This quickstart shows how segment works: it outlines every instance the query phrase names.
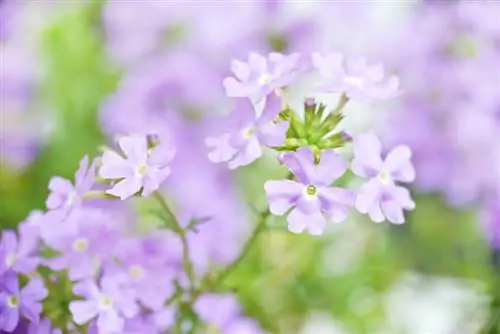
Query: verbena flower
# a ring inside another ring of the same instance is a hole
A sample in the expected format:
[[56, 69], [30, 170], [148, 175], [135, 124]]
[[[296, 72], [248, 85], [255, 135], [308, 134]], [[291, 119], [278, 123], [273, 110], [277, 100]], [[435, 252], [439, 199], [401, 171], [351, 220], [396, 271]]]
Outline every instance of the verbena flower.
[[54, 270], [59, 271], [64, 269], [68, 269], [68, 277], [72, 280], [80, 280], [92, 277], [102, 262], [109, 259], [117, 238], [116, 232], [111, 229], [108, 225], [103, 223], [109, 217], [98, 210], [87, 209], [75, 211], [64, 223], [64, 226], [55, 225], [53, 228], [65, 230], [53, 233], [51, 238], [46, 238], [46, 243], [55, 250], [59, 251], [59, 254], [45, 261], [45, 264]]
[[276, 123], [275, 121], [280, 111], [281, 103], [279, 98], [274, 94], [269, 96], [265, 104], [263, 112], [260, 116], [256, 116], [252, 104], [248, 101], [241, 101], [233, 112], [233, 119], [228, 120], [228, 132], [219, 137], [210, 137], [206, 139], [206, 145], [214, 149], [209, 155], [209, 159], [213, 162], [228, 162], [229, 169], [233, 169], [250, 164], [262, 156], [262, 149], [261, 145], [276, 147], [282, 145], [285, 141], [289, 122], [284, 122]]
[[95, 162], [89, 166], [89, 159], [87, 155], [80, 161], [79, 168], [75, 174], [75, 183], [74, 185], [68, 180], [58, 176], [52, 177], [49, 183], [49, 190], [51, 191], [46, 201], [46, 205], [48, 209], [58, 211], [65, 217], [71, 209], [82, 204], [82, 196], [93, 187], [95, 178]]
[[199, 297], [194, 304], [194, 309], [199, 318], [201, 319], [209, 331], [214, 331], [223, 334], [259, 334], [264, 333], [255, 322], [243, 316], [241, 308], [234, 295], [228, 294], [219, 294], [207, 293]]
[[296, 53], [289, 55], [285, 55], [277, 53], [271, 53], [266, 57], [252, 51], [249, 55], [247, 63], [236, 60], [233, 60], [231, 64], [231, 70], [235, 76], [226, 78], [223, 83], [228, 97], [248, 97], [254, 102], [258, 102], [277, 89], [285, 87], [294, 81], [301, 71], [300, 62], [300, 54]]
[[354, 203], [354, 194], [347, 189], [331, 186], [334, 181], [344, 174], [348, 167], [348, 163], [332, 150], [323, 151], [320, 161], [316, 165], [313, 152], [310, 148], [304, 147], [292, 152], [283, 154], [282, 161], [299, 181], [287, 180], [266, 181], [265, 188], [271, 213], [278, 215], [283, 215], [290, 211], [287, 217], [289, 230], [294, 233], [300, 233], [306, 230], [312, 235], [322, 234], [326, 224], [326, 218], [336, 222], [342, 222], [348, 217], [348, 207]]
[[164, 144], [160, 147], [149, 149], [146, 136], [140, 135], [133, 135], [120, 138], [119, 143], [120, 148], [126, 156], [126, 159], [113, 151], [107, 151], [103, 154], [102, 161], [102, 165], [99, 170], [99, 175], [105, 179], [119, 180], [113, 187], [106, 192], [123, 200], [132, 196], [142, 189], [141, 195], [145, 197], [149, 195], [160, 187], [161, 183], [170, 175], [171, 171], [167, 165], [173, 156], [174, 150], [168, 147]]
[[73, 290], [75, 294], [83, 296], [85, 300], [72, 301], [69, 305], [75, 324], [83, 325], [97, 317], [97, 321], [96, 325], [99, 333], [106, 334], [112, 334], [121, 333], [124, 327], [125, 319], [134, 317], [139, 311], [138, 305], [136, 304], [130, 291], [124, 288], [122, 282], [112, 277], [103, 277], [100, 282], [100, 286], [91, 280], [85, 280], [74, 285]]
[[40, 279], [33, 279], [20, 290], [17, 276], [11, 272], [0, 276], [0, 329], [10, 333], [16, 328], [22, 316], [34, 323], [38, 323], [40, 314], [42, 311], [42, 306], [40, 302], [47, 297], [48, 293]]
[[384, 159], [381, 158], [381, 144], [378, 138], [372, 134], [361, 134], [354, 138], [354, 157], [351, 168], [354, 173], [359, 176], [368, 180], [359, 190], [356, 201], [355, 206], [361, 213], [368, 214], [373, 222], [381, 222], [387, 219], [393, 223], [399, 224], [404, 222], [403, 210], [414, 210], [415, 204], [411, 198], [409, 191], [405, 188], [398, 186], [396, 182], [412, 182], [415, 178], [415, 171], [411, 162], [411, 150], [406, 146], [401, 145], [390, 151]]
[[399, 78], [392, 76], [386, 78], [384, 68], [382, 64], [370, 65], [365, 58], [344, 59], [343, 55], [336, 53], [331, 53], [325, 56], [315, 52], [312, 56], [312, 60], [315, 67], [326, 80], [325, 84], [319, 86], [319, 91], [324, 92], [344, 93], [350, 99], [365, 103], [372, 103], [378, 100], [385, 100], [393, 98], [400, 94], [399, 87]]
[[11, 230], [6, 230], [2, 231], [0, 243], [0, 275], [11, 270], [17, 273], [28, 274], [32, 273], [36, 269], [40, 262], [38, 254], [36, 254], [38, 243], [38, 236], [35, 230], [31, 228], [20, 228], [20, 234], [18, 238], [15, 232]]
[[41, 323], [35, 324], [31, 324], [28, 328], [28, 333], [26, 334], [62, 334], [63, 332], [59, 329], [52, 328], [50, 320], [47, 318], [44, 319], [39, 322]]

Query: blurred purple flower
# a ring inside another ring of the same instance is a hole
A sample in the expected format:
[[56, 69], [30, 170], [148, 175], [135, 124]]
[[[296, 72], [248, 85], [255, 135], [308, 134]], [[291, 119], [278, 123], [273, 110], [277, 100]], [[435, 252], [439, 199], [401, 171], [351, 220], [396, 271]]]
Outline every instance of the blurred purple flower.
[[346, 94], [349, 99], [365, 103], [372, 103], [378, 100], [386, 100], [394, 98], [400, 94], [399, 87], [399, 80], [396, 76], [385, 77], [385, 71], [382, 64], [368, 65], [366, 58], [356, 58], [344, 60], [343, 54], [335, 53], [331, 53], [324, 56], [318, 53], [313, 53], [312, 58], [313, 64], [328, 82], [318, 88], [322, 92], [329, 92], [342, 93]]
[[62, 331], [59, 329], [54, 329], [52, 328], [50, 320], [48, 318], [44, 318], [46, 319], [41, 320], [39, 324], [30, 324], [27, 334], [62, 334]]
[[290, 180], [268, 181], [264, 184], [269, 203], [271, 213], [278, 215], [284, 215], [291, 209], [287, 219], [289, 224], [288, 229], [294, 233], [300, 233], [306, 230], [312, 235], [318, 235], [322, 234], [326, 225], [326, 217], [335, 222], [342, 222], [348, 217], [348, 207], [354, 203], [354, 194], [347, 189], [330, 186], [333, 182], [344, 174], [348, 167], [348, 163], [332, 150], [323, 151], [320, 161], [316, 165], [313, 152], [309, 147], [299, 148], [296, 152], [284, 153], [282, 160], [299, 181]]
[[139, 311], [138, 305], [134, 301], [133, 297], [130, 291], [124, 288], [121, 281], [111, 277], [103, 277], [99, 288], [94, 281], [89, 280], [83, 281], [76, 284], [73, 288], [74, 293], [85, 297], [85, 300], [72, 301], [69, 305], [75, 324], [83, 325], [97, 317], [97, 328], [100, 334], [110, 334], [121, 333], [124, 327], [125, 319], [134, 317]]
[[285, 55], [277, 53], [270, 53], [267, 58], [257, 53], [253, 52], [249, 55], [247, 64], [237, 60], [233, 60], [231, 64], [231, 70], [235, 76], [226, 78], [223, 83], [228, 97], [248, 97], [254, 102], [258, 102], [271, 93], [280, 88], [283, 88], [289, 85], [295, 80], [302, 70], [300, 62], [300, 54], [296, 53], [289, 55]]
[[146, 136], [140, 135], [133, 135], [120, 138], [119, 143], [121, 149], [128, 159], [125, 159], [113, 151], [107, 151], [103, 154], [102, 161], [102, 165], [99, 171], [99, 175], [105, 179], [122, 179], [106, 192], [123, 200], [132, 196], [142, 189], [141, 195], [146, 197], [159, 188], [165, 179], [170, 175], [171, 171], [167, 164], [172, 158], [175, 150], [162, 143], [157, 147], [149, 150]]
[[206, 139], [206, 145], [215, 149], [209, 155], [209, 159], [213, 162], [228, 162], [229, 169], [233, 169], [250, 164], [262, 156], [262, 144], [273, 147], [279, 146], [284, 143], [289, 123], [287, 122], [274, 123], [281, 109], [281, 101], [276, 95], [272, 94], [266, 101], [262, 116], [256, 117], [252, 104], [246, 100], [241, 101], [232, 115], [233, 119], [228, 121], [229, 132], [219, 137], [210, 137]]
[[368, 213], [372, 221], [377, 222], [382, 222], [386, 218], [393, 223], [399, 224], [404, 222], [403, 209], [408, 210], [414, 210], [415, 204], [411, 198], [409, 191], [405, 188], [397, 186], [396, 181], [405, 182], [412, 182], [415, 178], [415, 171], [411, 162], [411, 150], [406, 146], [400, 145], [389, 152], [383, 161], [381, 157], [381, 144], [377, 137], [371, 134], [363, 134], [357, 136], [354, 141], [354, 153], [355, 157], [352, 163], [351, 169], [356, 175], [369, 180], [360, 189], [357, 197], [355, 206], [360, 212], [364, 214]]
[[20, 291], [17, 275], [10, 273], [0, 276], [0, 305], [0, 330], [11, 332], [15, 330], [20, 320], [21, 315], [25, 317], [32, 323], [38, 323], [40, 314], [42, 310], [42, 306], [39, 302], [47, 297], [48, 293], [40, 279], [33, 279]]
[[74, 212], [64, 223], [63, 227], [54, 226], [51, 228], [65, 228], [66, 230], [53, 233], [51, 238], [46, 238], [46, 243], [55, 250], [59, 251], [58, 255], [45, 261], [45, 264], [52, 269], [57, 271], [67, 269], [69, 279], [74, 280], [79, 280], [92, 277], [101, 263], [109, 260], [111, 251], [112, 251], [117, 240], [117, 234], [107, 224], [103, 224], [107, 217], [98, 210], [86, 209], [81, 209]]
[[242, 316], [242, 311], [235, 297], [229, 294], [218, 294], [206, 293], [208, 294], [201, 295], [194, 304], [194, 309], [198, 316], [210, 330], [214, 330], [222, 334], [259, 334], [264, 333], [255, 322]]
[[73, 185], [69, 180], [56, 176], [51, 179], [49, 183], [49, 190], [51, 191], [46, 201], [46, 205], [49, 210], [56, 210], [64, 216], [67, 216], [70, 210], [81, 205], [82, 199], [86, 192], [92, 189], [95, 179], [95, 161], [89, 166], [89, 159], [87, 155], [80, 161], [79, 168], [75, 174], [75, 184]]
[[0, 245], [0, 275], [11, 270], [17, 273], [30, 274], [36, 269], [40, 262], [36, 252], [38, 244], [38, 235], [34, 229], [30, 228], [20, 228], [20, 234], [18, 239], [15, 232], [11, 230], [6, 230], [2, 231]]

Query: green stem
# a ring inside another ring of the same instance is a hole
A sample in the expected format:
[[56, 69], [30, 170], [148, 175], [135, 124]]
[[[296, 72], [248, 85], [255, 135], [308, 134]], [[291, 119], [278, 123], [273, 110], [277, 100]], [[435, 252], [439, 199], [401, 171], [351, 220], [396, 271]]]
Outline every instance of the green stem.
[[160, 193], [156, 192], [153, 195], [160, 205], [169, 216], [174, 224], [173, 223], [173, 228], [174, 232], [178, 234], [182, 243], [182, 247], [183, 265], [189, 280], [192, 289], [194, 284], [195, 278], [192, 262], [190, 261], [189, 254], [189, 248], [186, 236], [186, 231], [182, 228], [177, 219], [175, 215], [164, 198]]
[[269, 209], [268, 209], [262, 213], [260, 217], [260, 220], [255, 227], [250, 237], [246, 242], [243, 247], [242, 251], [239, 256], [222, 271], [215, 280], [212, 286], [215, 287], [219, 286], [223, 281], [233, 273], [238, 266], [242, 261], [248, 254], [253, 247], [256, 241], [260, 235], [266, 228], [266, 223], [267, 219], [270, 215]]

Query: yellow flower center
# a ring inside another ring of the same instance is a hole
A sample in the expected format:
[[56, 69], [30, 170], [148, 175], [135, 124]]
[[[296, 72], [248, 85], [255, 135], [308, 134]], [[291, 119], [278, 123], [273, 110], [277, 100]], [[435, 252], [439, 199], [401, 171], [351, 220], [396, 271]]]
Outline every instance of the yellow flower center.
[[272, 81], [272, 76], [268, 73], [263, 73], [262, 76], [261, 74], [257, 80], [257, 81], [259, 85], [265, 85]]
[[309, 185], [306, 187], [306, 191], [307, 195], [311, 196], [315, 196], [317, 193], [317, 188], [313, 185]]
[[86, 252], [88, 250], [89, 244], [88, 239], [84, 238], [77, 238], [79, 239], [75, 240], [72, 246], [74, 251], [82, 253]]
[[383, 184], [387, 184], [390, 183], [391, 179], [391, 177], [389, 171], [385, 169], [384, 169], [382, 170], [381, 170], [378, 176], [378, 178]]
[[9, 253], [6, 258], [5, 263], [7, 267], [11, 267], [15, 262], [17, 257], [15, 253]]
[[255, 128], [251, 126], [250, 126], [242, 130], [242, 136], [244, 139], [248, 139], [254, 136], [255, 132]]
[[144, 270], [142, 266], [138, 265], [133, 265], [129, 267], [128, 272], [130, 276], [133, 280], [137, 281], [143, 278], [144, 276]]
[[113, 301], [109, 296], [103, 295], [100, 300], [100, 302], [99, 304], [101, 309], [110, 309], [113, 305]]
[[147, 174], [148, 170], [148, 166], [144, 164], [137, 166], [137, 171], [139, 175], [143, 176]]
[[17, 308], [19, 306], [20, 302], [19, 298], [16, 296], [9, 296], [7, 299], [7, 306], [11, 308]]

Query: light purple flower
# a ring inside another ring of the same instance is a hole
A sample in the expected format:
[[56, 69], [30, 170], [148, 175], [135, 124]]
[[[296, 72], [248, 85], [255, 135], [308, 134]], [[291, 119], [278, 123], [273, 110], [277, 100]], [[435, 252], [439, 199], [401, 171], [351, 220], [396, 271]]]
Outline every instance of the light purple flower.
[[62, 331], [59, 329], [52, 328], [50, 320], [48, 318], [44, 318], [46, 319], [41, 320], [39, 324], [30, 324], [27, 334], [62, 334]]
[[279, 146], [284, 143], [289, 124], [288, 122], [275, 123], [274, 121], [279, 114], [281, 105], [280, 100], [276, 95], [272, 94], [267, 99], [261, 116], [256, 116], [252, 104], [247, 100], [241, 100], [232, 115], [233, 119], [228, 120], [228, 126], [229, 130], [220, 137], [208, 137], [206, 140], [206, 145], [214, 149], [209, 155], [209, 159], [213, 162], [228, 162], [229, 169], [233, 169], [250, 164], [262, 156], [262, 145], [273, 147]]
[[366, 58], [356, 58], [344, 60], [344, 56], [339, 53], [331, 53], [325, 56], [315, 52], [312, 56], [313, 65], [328, 82], [318, 88], [322, 92], [326, 92], [345, 93], [349, 99], [365, 103], [372, 103], [377, 100], [386, 100], [394, 98], [400, 94], [399, 87], [399, 80], [396, 76], [385, 77], [385, 72], [383, 64], [368, 65]]
[[259, 327], [256, 322], [244, 317], [242, 314], [242, 310], [235, 296], [228, 294], [220, 294], [206, 293], [208, 294], [201, 295], [194, 304], [194, 309], [198, 316], [209, 329], [222, 334], [259, 334], [264, 332]]
[[74, 322], [79, 325], [83, 325], [97, 317], [97, 327], [100, 334], [112, 334], [121, 333], [124, 327], [125, 319], [134, 317], [139, 311], [138, 305], [134, 301], [132, 295], [129, 290], [125, 289], [121, 281], [111, 277], [103, 277], [99, 288], [94, 281], [89, 280], [83, 281], [75, 285], [73, 289], [75, 294], [84, 296], [86, 300], [73, 301], [69, 304], [69, 308], [72, 314]]
[[372, 221], [377, 222], [383, 222], [386, 218], [393, 223], [400, 224], [404, 222], [403, 210], [412, 210], [416, 207], [408, 190], [397, 185], [395, 181], [406, 182], [412, 182], [415, 178], [415, 171], [411, 161], [411, 150], [406, 146], [402, 145], [398, 146], [389, 152], [383, 161], [381, 157], [381, 144], [378, 138], [372, 134], [361, 134], [354, 138], [354, 153], [355, 157], [352, 163], [351, 169], [356, 175], [369, 180], [360, 189], [356, 201], [355, 206], [361, 213], [369, 215]]
[[49, 189], [51, 192], [46, 201], [46, 205], [49, 210], [59, 210], [62, 214], [67, 215], [72, 208], [79, 206], [82, 202], [82, 196], [93, 187], [95, 176], [95, 161], [89, 168], [89, 159], [87, 155], [80, 161], [79, 168], [75, 174], [75, 184], [73, 185], [69, 180], [56, 176], [51, 179], [49, 183]]
[[174, 268], [168, 268], [166, 261], [172, 256], [171, 251], [172, 245], [158, 249], [156, 244], [158, 241], [148, 237], [143, 238], [123, 238], [115, 249], [115, 258], [119, 260], [119, 265], [108, 268], [109, 272], [115, 275], [121, 274], [124, 276], [124, 280], [136, 295], [136, 299], [143, 305], [151, 310], [160, 310], [168, 298], [174, 293], [174, 284], [173, 286], [175, 272]]
[[11, 273], [0, 277], [0, 329], [11, 333], [19, 323], [21, 315], [28, 319], [31, 323], [38, 323], [40, 314], [43, 306], [39, 303], [49, 294], [40, 279], [32, 279], [21, 291], [19, 288], [18, 278], [15, 274]]
[[102, 165], [99, 171], [99, 175], [105, 179], [121, 180], [106, 192], [123, 200], [132, 196], [142, 189], [142, 196], [148, 196], [160, 187], [161, 183], [170, 175], [171, 171], [167, 164], [174, 155], [174, 150], [162, 143], [155, 148], [149, 149], [146, 136], [138, 135], [134, 135], [119, 138], [119, 146], [127, 158], [125, 159], [114, 151], [107, 151], [103, 154], [102, 161]]
[[34, 254], [38, 245], [38, 235], [34, 229], [29, 227], [20, 228], [20, 234], [18, 239], [15, 232], [11, 230], [6, 230], [2, 231], [0, 246], [0, 275], [11, 270], [18, 273], [29, 274], [33, 272], [38, 266], [40, 261], [38, 257]]
[[254, 102], [258, 102], [277, 89], [285, 87], [292, 83], [301, 71], [300, 60], [300, 56], [297, 52], [290, 55], [285, 55], [277, 53], [270, 53], [267, 58], [257, 53], [253, 52], [249, 54], [247, 63], [236, 60], [233, 60], [231, 64], [231, 70], [235, 76], [226, 78], [223, 83], [228, 97], [248, 97]]
[[275, 215], [283, 215], [290, 211], [287, 218], [289, 224], [288, 229], [294, 233], [300, 233], [306, 230], [312, 235], [318, 235], [322, 234], [326, 224], [325, 216], [334, 222], [342, 222], [348, 217], [348, 207], [354, 203], [354, 194], [347, 189], [330, 186], [334, 181], [344, 174], [348, 167], [348, 163], [332, 150], [323, 151], [320, 161], [316, 165], [313, 152], [309, 147], [299, 148], [296, 152], [284, 153], [282, 160], [298, 180], [275, 180], [265, 182], [265, 188], [271, 213]]
[[79, 280], [92, 277], [95, 273], [100, 264], [110, 259], [110, 254], [117, 240], [117, 234], [105, 223], [108, 217], [99, 210], [86, 209], [74, 210], [72, 214], [65, 223], [63, 227], [54, 226], [53, 228], [68, 229], [58, 234], [53, 233], [51, 238], [46, 238], [46, 243], [51, 247], [60, 252], [57, 256], [45, 261], [46, 265], [55, 270], [68, 269], [68, 277], [72, 280]]

